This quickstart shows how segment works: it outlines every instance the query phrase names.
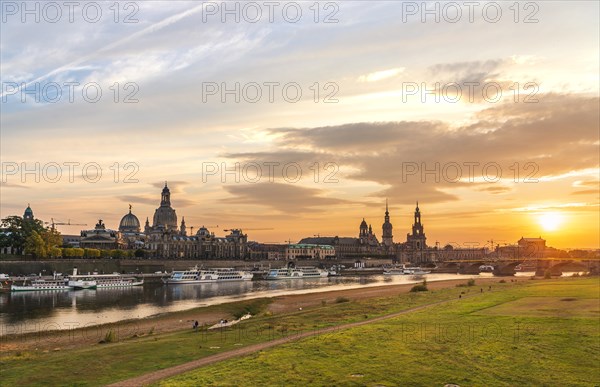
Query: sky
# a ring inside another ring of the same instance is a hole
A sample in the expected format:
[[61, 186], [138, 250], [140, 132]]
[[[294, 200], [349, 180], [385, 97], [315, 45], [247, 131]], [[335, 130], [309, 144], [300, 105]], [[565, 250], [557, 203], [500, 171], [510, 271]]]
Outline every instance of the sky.
[[414, 208], [418, 200], [429, 244], [512, 244], [522, 237], [543, 237], [549, 245], [561, 248], [599, 248], [599, 202], [599, 3], [594, 1], [483, 2], [465, 3], [379, 1], [295, 2], [76, 2], [73, 9], [58, 3], [1, 1], [0, 47], [1, 115], [0, 145], [2, 169], [0, 216], [21, 215], [29, 202], [36, 216], [46, 221], [81, 223], [88, 226], [58, 226], [61, 233], [72, 234], [101, 220], [114, 229], [130, 205], [142, 223], [159, 207], [161, 189], [167, 180], [178, 217], [197, 230], [203, 224], [219, 235], [232, 228], [243, 228], [252, 240], [281, 243], [311, 236], [356, 236], [363, 217], [380, 237], [387, 198], [396, 242], [404, 242], [411, 227]]

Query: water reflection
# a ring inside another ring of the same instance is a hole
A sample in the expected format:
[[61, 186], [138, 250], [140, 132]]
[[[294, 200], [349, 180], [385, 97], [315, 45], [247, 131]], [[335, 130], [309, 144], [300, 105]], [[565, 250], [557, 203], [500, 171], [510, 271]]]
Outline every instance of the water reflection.
[[[21, 324], [51, 329], [64, 329], [119, 321], [134, 318], [141, 318], [162, 313], [184, 310], [200, 306], [217, 304], [242, 299], [326, 291], [332, 290], [419, 282], [421, 278], [410, 276], [392, 276], [376, 275], [372, 276], [338, 277], [280, 281], [254, 281], [177, 285], [147, 284], [141, 287], [70, 291], [26, 292], [4, 293], [0, 294], [0, 335], [15, 332], [15, 326]], [[490, 273], [483, 273], [479, 275], [429, 274], [425, 276], [429, 281], [491, 277]], [[520, 273], [517, 275], [530, 275], [533, 273]]]

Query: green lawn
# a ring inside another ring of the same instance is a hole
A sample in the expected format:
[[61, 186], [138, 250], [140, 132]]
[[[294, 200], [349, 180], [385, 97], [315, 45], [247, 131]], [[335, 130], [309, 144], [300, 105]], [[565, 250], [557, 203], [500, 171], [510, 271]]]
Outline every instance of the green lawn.
[[[598, 278], [532, 281], [524, 286], [513, 287], [459, 300], [381, 322], [290, 343], [242, 358], [234, 359], [205, 367], [161, 382], [160, 386], [201, 385], [329, 386], [339, 385], [348, 386], [442, 386], [450, 382], [464, 386], [522, 386], [526, 385], [595, 386], [600, 384], [600, 321], [597, 313], [600, 288]], [[564, 313], [563, 308], [570, 308], [569, 313]], [[579, 313], [574, 305], [581, 305]]]
[[[359, 328], [317, 336], [243, 358], [222, 362], [162, 383], [166, 385], [307, 385], [405, 385], [410, 380], [415, 385], [434, 385], [454, 382], [462, 385], [525, 384], [555, 384], [566, 385], [599, 383], [598, 375], [593, 366], [598, 360], [598, 318], [591, 318], [585, 313], [593, 313], [594, 307], [589, 301], [598, 301], [598, 279], [570, 279], [493, 284], [493, 291], [479, 294], [478, 288], [449, 288], [433, 292], [411, 293], [404, 291], [392, 297], [333, 303], [282, 315], [271, 315], [266, 308], [271, 301], [267, 299], [245, 301], [212, 307], [233, 314], [250, 309], [256, 316], [227, 330], [195, 333], [188, 331], [160, 335], [147, 333], [138, 337], [121, 338], [118, 342], [71, 350], [43, 353], [28, 351], [0, 358], [0, 384], [8, 386], [27, 385], [94, 386], [115, 382], [224, 351], [293, 334], [371, 318], [442, 300], [452, 300], [449, 304], [433, 306], [423, 311]], [[553, 302], [575, 305], [581, 302], [588, 302], [580, 314], [566, 318], [526, 315], [520, 300], [552, 296]], [[475, 296], [457, 299], [460, 292]], [[570, 301], [557, 301], [565, 298], [575, 299]]]
[[[417, 294], [404, 291], [398, 296], [346, 302], [331, 303], [318, 307], [281, 315], [271, 315], [266, 309], [271, 299], [261, 299], [208, 307], [237, 315], [244, 310], [252, 310], [256, 316], [227, 330], [194, 333], [190, 330], [176, 333], [159, 335], [147, 333], [138, 337], [121, 338], [117, 343], [99, 344], [80, 349], [43, 353], [36, 351], [25, 351], [15, 355], [0, 357], [0, 384], [8, 386], [26, 385], [61, 386], [69, 385], [94, 386], [115, 382], [217, 353], [294, 334], [349, 322], [358, 321], [441, 300], [455, 299], [463, 289], [453, 288]], [[498, 288], [503, 287], [524, 286], [509, 284], [497, 284]]]

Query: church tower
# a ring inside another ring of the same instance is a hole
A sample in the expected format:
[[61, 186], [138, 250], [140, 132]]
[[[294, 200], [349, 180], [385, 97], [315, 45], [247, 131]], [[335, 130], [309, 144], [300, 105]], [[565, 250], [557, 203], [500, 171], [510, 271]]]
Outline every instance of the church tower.
[[425, 261], [426, 237], [424, 231], [424, 227], [421, 221], [421, 215], [417, 200], [414, 216], [414, 222], [412, 226], [412, 234], [407, 234], [407, 241], [413, 252], [413, 263], [421, 263]]
[[369, 230], [369, 228], [364, 218], [363, 219], [360, 225], [359, 237], [360, 243], [365, 243], [368, 241], [369, 233], [368, 228]]
[[32, 221], [34, 219], [34, 215], [32, 210], [29, 204], [28, 205], [24, 212], [23, 219], [24, 220], [28, 221]]
[[182, 219], [180, 227], [180, 233], [182, 236], [186, 236], [187, 234], [186, 230], [186, 226], [185, 221], [183, 216]]
[[384, 218], [384, 222], [382, 226], [382, 232], [383, 230], [382, 239], [382, 243], [388, 248], [389, 248], [394, 245], [393, 244], [393, 227], [391, 223], [390, 224], [390, 219], [388, 207], [388, 202], [386, 198], [386, 209]]
[[155, 211], [153, 219], [152, 231], [165, 231], [178, 232], [177, 217], [175, 210], [171, 206], [170, 195], [170, 191], [165, 181], [165, 185], [161, 193], [161, 200], [160, 205]]

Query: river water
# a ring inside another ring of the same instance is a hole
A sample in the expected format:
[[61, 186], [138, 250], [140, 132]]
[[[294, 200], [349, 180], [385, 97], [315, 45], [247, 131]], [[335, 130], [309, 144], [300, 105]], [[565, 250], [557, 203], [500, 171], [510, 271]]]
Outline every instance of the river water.
[[[422, 281], [418, 277], [400, 275], [396, 276], [374, 275], [370, 276], [351, 276], [279, 281], [250, 281], [218, 283], [177, 285], [147, 284], [137, 287], [113, 289], [80, 290], [0, 293], [0, 337], [6, 334], [68, 329], [116, 322], [129, 319], [146, 317], [159, 314], [247, 299], [265, 297], [387, 285], [415, 283]], [[492, 277], [488, 272], [477, 275], [431, 274], [424, 276], [430, 281]], [[518, 276], [529, 276], [534, 273], [517, 273]]]

